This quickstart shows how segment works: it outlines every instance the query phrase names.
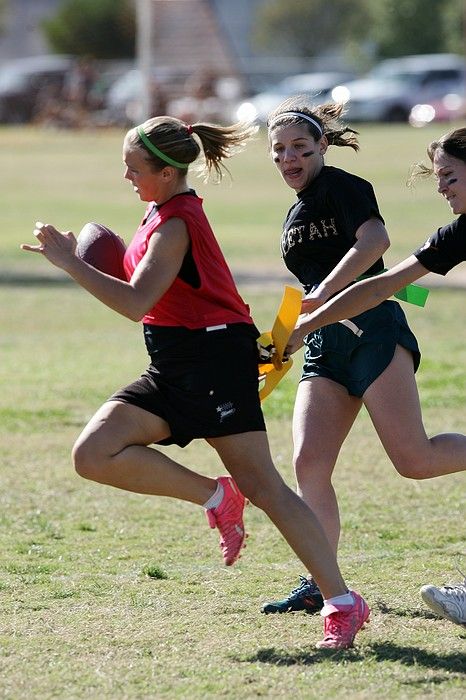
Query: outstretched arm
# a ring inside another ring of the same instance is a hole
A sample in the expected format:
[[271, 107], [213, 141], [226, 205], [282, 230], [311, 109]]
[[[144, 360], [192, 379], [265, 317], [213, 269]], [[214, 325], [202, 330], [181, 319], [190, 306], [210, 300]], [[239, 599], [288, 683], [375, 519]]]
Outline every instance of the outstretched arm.
[[130, 281], [126, 282], [101, 272], [79, 258], [75, 255], [76, 239], [71, 232], [62, 233], [52, 226], [38, 222], [34, 231], [38, 244], [34, 245], [23, 244], [21, 248], [26, 251], [40, 253], [53, 264], [66, 272], [82, 287], [107, 306], [131, 320], [138, 321], [154, 306], [172, 284], [179, 272], [190, 241], [185, 223], [180, 219], [172, 218], [155, 231], [149, 241], [147, 252], [139, 263]]
[[344, 290], [310, 313], [306, 313], [306, 299], [303, 300], [302, 308], [303, 312], [286, 348], [289, 355], [301, 347], [305, 335], [319, 328], [341, 320], [355, 316], [379, 304], [397, 291], [428, 273], [427, 269], [419, 262], [415, 256], [413, 255], [381, 274], [356, 283]]

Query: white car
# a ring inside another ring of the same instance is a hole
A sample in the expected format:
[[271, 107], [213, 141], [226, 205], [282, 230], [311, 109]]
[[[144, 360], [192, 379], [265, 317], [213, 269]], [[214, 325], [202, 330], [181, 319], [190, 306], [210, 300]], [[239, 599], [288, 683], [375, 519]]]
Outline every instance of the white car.
[[304, 73], [291, 76], [284, 79], [268, 90], [260, 93], [238, 105], [233, 118], [238, 121], [256, 121], [261, 124], [266, 124], [269, 113], [282, 101], [295, 94], [308, 94], [317, 102], [327, 99], [331, 91], [336, 85], [353, 77], [351, 73], [339, 71]]
[[334, 101], [345, 103], [347, 111], [345, 117], [348, 121], [407, 122], [412, 108], [415, 104], [424, 103], [451, 92], [455, 92], [466, 82], [466, 62], [463, 57], [452, 54], [426, 54], [383, 60], [364, 78], [348, 82], [335, 87], [331, 94]]

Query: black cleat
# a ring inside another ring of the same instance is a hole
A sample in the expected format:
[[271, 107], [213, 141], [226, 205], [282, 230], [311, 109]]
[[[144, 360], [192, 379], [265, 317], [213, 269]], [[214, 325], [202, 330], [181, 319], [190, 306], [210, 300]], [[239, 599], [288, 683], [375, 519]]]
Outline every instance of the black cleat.
[[319, 612], [323, 607], [323, 597], [316, 583], [312, 579], [310, 580], [300, 575], [301, 584], [291, 592], [289, 596], [281, 600], [264, 604], [261, 609], [262, 613], [269, 614], [291, 612], [303, 610], [310, 614]]

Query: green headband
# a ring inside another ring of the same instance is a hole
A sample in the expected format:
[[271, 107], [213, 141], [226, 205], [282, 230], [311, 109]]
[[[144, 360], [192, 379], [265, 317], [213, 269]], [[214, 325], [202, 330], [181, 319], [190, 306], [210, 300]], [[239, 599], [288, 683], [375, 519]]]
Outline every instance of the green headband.
[[158, 157], [170, 165], [179, 168], [186, 169], [189, 167], [189, 163], [182, 163], [174, 160], [167, 155], [158, 149], [149, 139], [143, 130], [142, 126], [138, 126], [136, 129], [139, 137], [147, 148], [149, 150]]

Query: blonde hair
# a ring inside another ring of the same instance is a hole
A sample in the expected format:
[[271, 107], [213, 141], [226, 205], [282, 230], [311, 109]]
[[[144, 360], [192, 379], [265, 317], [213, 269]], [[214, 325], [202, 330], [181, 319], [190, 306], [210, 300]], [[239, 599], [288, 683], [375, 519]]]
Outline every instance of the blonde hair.
[[149, 141], [166, 156], [181, 165], [180, 172], [186, 173], [187, 166], [195, 161], [202, 152], [204, 160], [197, 169], [206, 181], [214, 170], [218, 182], [228, 170], [223, 161], [242, 150], [247, 142], [257, 131], [257, 126], [245, 123], [239, 123], [228, 126], [199, 122], [189, 125], [176, 118], [168, 116], [160, 116], [149, 119], [139, 126], [129, 130], [125, 139], [126, 143], [133, 147], [143, 149], [147, 160], [151, 163], [156, 170], [162, 170], [168, 163], [148, 149], [140, 138], [137, 129], [141, 128]]
[[[313, 106], [306, 95], [297, 95], [288, 98], [278, 105], [270, 114], [267, 122], [269, 141], [275, 128], [289, 125], [298, 124], [306, 127], [313, 138], [318, 139], [325, 135], [330, 145], [351, 147], [354, 151], [359, 151], [358, 133], [343, 123], [340, 118], [344, 115], [344, 105], [335, 103], [325, 103], [321, 105]], [[316, 122], [317, 126], [313, 124], [310, 120]]]

